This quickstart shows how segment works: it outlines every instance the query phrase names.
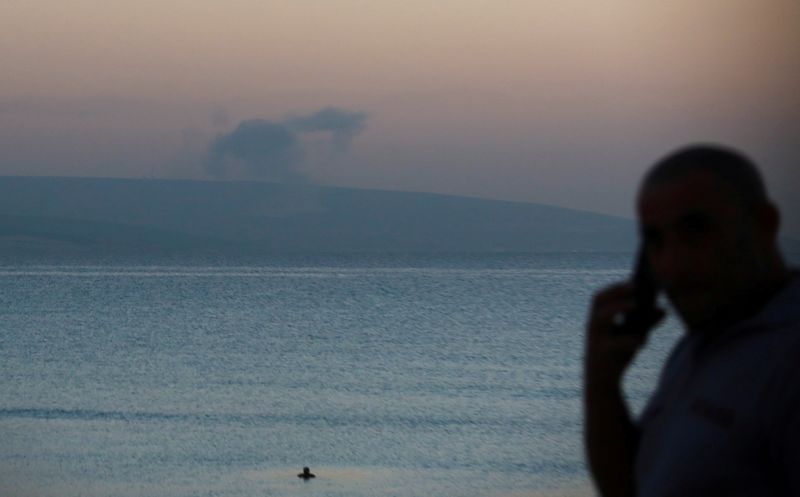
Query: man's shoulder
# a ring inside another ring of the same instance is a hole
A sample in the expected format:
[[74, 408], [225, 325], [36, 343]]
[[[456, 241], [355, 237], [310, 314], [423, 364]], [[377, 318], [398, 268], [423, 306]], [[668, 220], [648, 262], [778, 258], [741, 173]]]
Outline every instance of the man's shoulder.
[[746, 404], [746, 398], [757, 398], [775, 382], [786, 384], [788, 378], [796, 379], [796, 387], [800, 392], [800, 370], [797, 366], [800, 362], [800, 274], [795, 274], [758, 315], [720, 334], [709, 336], [687, 334], [682, 337], [662, 371], [662, 379], [659, 390], [668, 389], [673, 384], [685, 384], [690, 389], [699, 392], [716, 390], [718, 395], [725, 396]]

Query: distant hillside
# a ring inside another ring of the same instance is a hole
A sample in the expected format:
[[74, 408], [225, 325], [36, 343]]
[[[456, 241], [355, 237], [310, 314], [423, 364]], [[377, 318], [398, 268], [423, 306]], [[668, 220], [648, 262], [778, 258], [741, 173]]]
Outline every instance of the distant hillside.
[[143, 252], [151, 251], [194, 252], [508, 252], [537, 251], [630, 251], [636, 244], [631, 220], [542, 205], [430, 194], [307, 186], [290, 186], [267, 183], [75, 178], [0, 177], [0, 253], [64, 251]]

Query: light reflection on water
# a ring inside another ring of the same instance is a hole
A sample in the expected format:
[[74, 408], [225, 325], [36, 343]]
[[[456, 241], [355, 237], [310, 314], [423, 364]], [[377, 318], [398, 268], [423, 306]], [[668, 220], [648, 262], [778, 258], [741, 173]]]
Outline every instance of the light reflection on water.
[[[589, 495], [580, 443], [580, 367], [583, 320], [592, 291], [627, 274], [630, 254], [542, 254], [505, 256], [308, 257], [255, 261], [110, 260], [99, 263], [60, 260], [4, 262], [0, 271], [0, 440], [0, 478], [2, 495], [78, 496], [303, 495], [328, 496], [447, 496]], [[642, 405], [675, 332], [674, 322], [658, 333], [627, 381], [635, 406]], [[306, 483], [293, 476], [307, 464], [319, 477]]]

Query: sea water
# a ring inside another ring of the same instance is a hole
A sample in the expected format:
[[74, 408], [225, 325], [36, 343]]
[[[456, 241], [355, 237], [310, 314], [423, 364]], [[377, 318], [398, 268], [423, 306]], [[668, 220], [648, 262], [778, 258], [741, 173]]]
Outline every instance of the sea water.
[[[105, 257], [43, 257], [1, 261], [0, 278], [0, 496], [233, 496], [410, 497], [415, 496], [496, 497], [591, 495], [581, 444], [581, 364], [584, 322], [590, 297], [597, 288], [628, 276], [632, 254], [577, 254], [273, 256], [251, 258]], [[656, 380], [657, 372], [678, 331], [672, 319], [658, 331], [627, 377], [626, 390], [634, 409], [640, 409]], [[306, 465], [318, 476], [306, 482], [295, 476]]]

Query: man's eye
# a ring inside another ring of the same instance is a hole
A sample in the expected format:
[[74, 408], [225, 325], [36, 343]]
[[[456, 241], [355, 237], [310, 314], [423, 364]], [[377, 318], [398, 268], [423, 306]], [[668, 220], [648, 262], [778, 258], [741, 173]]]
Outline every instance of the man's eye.
[[655, 232], [645, 231], [642, 236], [643, 242], [645, 246], [648, 250], [656, 250], [660, 248], [663, 244], [663, 238], [660, 234]]
[[697, 221], [685, 225], [683, 231], [689, 234], [702, 234], [710, 231], [711, 224], [704, 221]]
[[679, 226], [682, 233], [689, 235], [699, 235], [711, 231], [712, 227], [711, 221], [706, 216], [692, 216], [682, 220]]

